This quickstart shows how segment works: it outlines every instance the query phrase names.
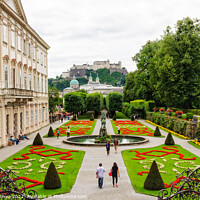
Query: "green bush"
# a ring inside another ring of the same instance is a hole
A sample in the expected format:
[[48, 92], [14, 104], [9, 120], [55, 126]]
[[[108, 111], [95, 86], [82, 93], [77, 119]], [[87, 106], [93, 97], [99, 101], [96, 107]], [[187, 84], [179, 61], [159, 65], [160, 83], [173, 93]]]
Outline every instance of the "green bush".
[[44, 182], [44, 189], [57, 189], [61, 188], [61, 181], [56, 169], [54, 164], [55, 163], [51, 162], [49, 168], [48, 168], [46, 176]]
[[144, 109], [145, 105], [145, 100], [138, 100], [140, 99], [132, 101], [129, 103], [132, 105], [134, 105], [132, 106], [136, 109]]
[[48, 137], [53, 137], [54, 135], [54, 133], [52, 127], [50, 126], [48, 133]]
[[165, 188], [164, 183], [161, 176], [157, 166], [156, 161], [153, 161], [152, 165], [151, 166], [150, 170], [144, 183], [144, 188], [148, 190], [160, 190]]
[[192, 119], [193, 119], [194, 115], [193, 113], [187, 113], [186, 115], [186, 119], [189, 119], [187, 120]]
[[175, 143], [173, 138], [171, 132], [169, 132], [165, 141], [165, 145], [174, 145]]
[[154, 132], [154, 136], [161, 136], [161, 134], [158, 126], [156, 126], [156, 128]]
[[154, 107], [156, 107], [156, 105], [154, 101], [146, 101], [144, 105], [145, 105], [145, 111], [151, 111], [152, 112]]
[[35, 138], [33, 142], [33, 145], [43, 145], [43, 141], [39, 133], [38, 133]]

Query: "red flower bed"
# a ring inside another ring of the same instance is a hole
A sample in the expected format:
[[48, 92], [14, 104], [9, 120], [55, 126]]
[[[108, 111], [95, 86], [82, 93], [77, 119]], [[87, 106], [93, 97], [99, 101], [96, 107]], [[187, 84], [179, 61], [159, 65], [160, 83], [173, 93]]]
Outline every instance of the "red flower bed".
[[[34, 154], [36, 154], [41, 156], [44, 157], [48, 157], [60, 155], [66, 154], [65, 156], [61, 156], [60, 159], [63, 160], [70, 160], [74, 158], [66, 158], [71, 156], [71, 153], [69, 152], [79, 152], [76, 150], [72, 150], [65, 152], [52, 149], [40, 151], [34, 151], [36, 150], [45, 148], [45, 146], [30, 146], [32, 147], [29, 147], [33, 149], [30, 149], [30, 153], [22, 154], [21, 156], [24, 158], [12, 158], [15, 160], [25, 160], [31, 158], [27, 155]], [[43, 154], [46, 152], [54, 152], [50, 154], [47, 154], [49, 155]]]
[[118, 120], [120, 121], [116, 120], [118, 121], [114, 121], [115, 126], [124, 125], [129, 125], [127, 124], [131, 125], [135, 125], [142, 126], [144, 125], [142, 124], [137, 121], [128, 121]]
[[128, 129], [129, 128], [121, 128], [122, 134], [131, 134], [138, 135], [147, 134], [147, 136], [152, 136], [155, 134], [151, 132], [147, 129], [149, 128], [138, 128], [136, 131]]
[[[134, 160], [143, 160], [147, 158], [145, 157], [144, 156], [162, 157], [163, 157], [170, 154], [174, 154], [179, 155], [179, 159], [186, 160], [196, 160], [196, 157], [190, 158], [184, 158], [184, 155], [180, 153], [177, 153], [180, 151], [177, 149], [173, 149], [173, 148], [178, 148], [175, 146], [171, 146], [172, 148], [165, 146], [166, 147], [162, 147], [162, 148], [167, 150], [171, 150], [171, 152], [168, 151], [154, 150], [149, 151], [141, 153], [139, 151], [135, 150], [131, 150], [128, 152], [136, 152], [136, 157], [138, 158], [131, 158]], [[163, 154], [158, 155], [150, 154], [153, 152], [159, 152]]]

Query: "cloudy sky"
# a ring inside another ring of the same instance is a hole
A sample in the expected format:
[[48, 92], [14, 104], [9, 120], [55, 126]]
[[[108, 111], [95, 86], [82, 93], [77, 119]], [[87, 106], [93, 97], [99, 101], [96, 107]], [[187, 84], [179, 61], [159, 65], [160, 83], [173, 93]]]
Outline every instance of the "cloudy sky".
[[168, 25], [173, 27], [178, 20], [188, 16], [192, 18], [200, 18], [200, 0], [109, 0], [25, 0], [21, 0], [29, 23], [50, 46], [49, 55], [49, 77], [55, 77], [70, 68], [74, 64], [82, 64], [86, 63], [91, 64], [97, 60], [105, 60], [109, 59], [111, 63], [122, 61], [122, 65], [130, 71], [136, 70], [136, 65], [131, 59], [148, 40], [154, 40], [162, 35]]

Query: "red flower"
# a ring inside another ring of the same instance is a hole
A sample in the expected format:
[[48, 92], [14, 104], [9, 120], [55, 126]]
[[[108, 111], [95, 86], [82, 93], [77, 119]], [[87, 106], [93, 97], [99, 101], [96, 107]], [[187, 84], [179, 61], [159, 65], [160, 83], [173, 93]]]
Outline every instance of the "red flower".
[[162, 108], [160, 108], [159, 111], [164, 111], [164, 109]]
[[176, 115], [179, 114], [183, 114], [183, 111], [176, 111]]
[[159, 109], [155, 107], [154, 109], [153, 107], [153, 110], [157, 110]]

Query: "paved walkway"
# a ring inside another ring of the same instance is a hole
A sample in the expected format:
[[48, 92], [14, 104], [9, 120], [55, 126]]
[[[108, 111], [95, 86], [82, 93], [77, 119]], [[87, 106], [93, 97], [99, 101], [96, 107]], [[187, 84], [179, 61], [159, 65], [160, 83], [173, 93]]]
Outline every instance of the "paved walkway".
[[[53, 146], [68, 149], [72, 149], [81, 150], [85, 151], [85, 156], [82, 165], [80, 169], [75, 183], [70, 193], [54, 196], [46, 199], [56, 199], [60, 200], [67, 199], [76, 199], [99, 200], [115, 200], [119, 200], [123, 199], [130, 200], [156, 200], [156, 197], [149, 196], [141, 194], [135, 193], [128, 176], [127, 171], [122, 158], [121, 153], [122, 150], [138, 148], [147, 148], [160, 145], [164, 143], [165, 138], [158, 138], [148, 137], [149, 142], [141, 145], [127, 146], [120, 146], [117, 153], [114, 152], [114, 148], [112, 146], [111, 151], [109, 156], [106, 155], [106, 151], [105, 147], [89, 147], [73, 146], [66, 144], [62, 143], [63, 137], [58, 138], [60, 139], [52, 138], [43, 138], [44, 143]], [[26, 146], [32, 143], [34, 136], [35, 138], [36, 132], [30, 136], [30, 140], [21, 142], [17, 145], [0, 149], [0, 161], [2, 161], [20, 150]], [[113, 162], [117, 162], [120, 171], [119, 186], [118, 188], [113, 188], [112, 185], [111, 178], [108, 174], [112, 166]], [[99, 162], [101, 162], [106, 171], [104, 181], [103, 189], [101, 191], [97, 186], [97, 181], [95, 172]], [[190, 151], [200, 157], [200, 151], [187, 143], [187, 141], [174, 137], [176, 143], [181, 145], [184, 148]], [[114, 133], [111, 123], [109, 119], [106, 119], [107, 124], [106, 124], [108, 133], [113, 135]], [[98, 134], [102, 122], [98, 119], [93, 134]], [[49, 126], [44, 128], [39, 131], [42, 136], [48, 132]], [[61, 125], [60, 121], [55, 123], [51, 125], [54, 129]], [[155, 129], [155, 127], [147, 123], [143, 120], [139, 120], [144, 124], [147, 125], [153, 129]], [[167, 133], [161, 130], [162, 135], [167, 135]]]

